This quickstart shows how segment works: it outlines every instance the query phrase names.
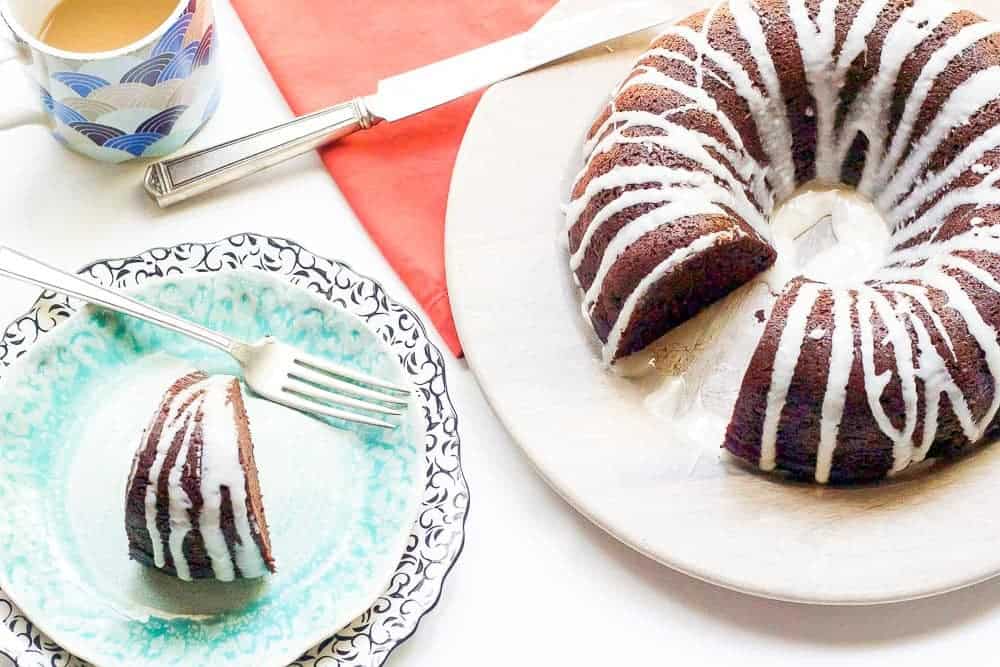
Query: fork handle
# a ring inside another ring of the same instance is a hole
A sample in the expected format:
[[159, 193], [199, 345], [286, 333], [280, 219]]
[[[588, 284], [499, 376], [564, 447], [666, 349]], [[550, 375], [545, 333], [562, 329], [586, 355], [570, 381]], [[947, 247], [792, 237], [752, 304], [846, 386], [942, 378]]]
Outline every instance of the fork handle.
[[166, 207], [310, 151], [324, 144], [373, 125], [377, 121], [368, 110], [362, 98], [354, 99], [295, 119], [280, 125], [198, 151], [152, 163], [145, 171], [144, 189], [162, 207]]
[[240, 343], [226, 336], [79, 277], [46, 264], [7, 247], [0, 246], [0, 274], [80, 299], [128, 315], [135, 317], [206, 343], [231, 354]]

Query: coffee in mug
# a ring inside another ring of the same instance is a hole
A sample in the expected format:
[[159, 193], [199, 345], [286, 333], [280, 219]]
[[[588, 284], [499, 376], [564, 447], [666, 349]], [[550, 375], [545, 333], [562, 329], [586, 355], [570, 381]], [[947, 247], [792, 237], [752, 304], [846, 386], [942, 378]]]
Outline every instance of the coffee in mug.
[[90, 53], [115, 50], [138, 41], [152, 32], [168, 19], [177, 5], [177, 0], [61, 0], [47, 15], [38, 36], [41, 41], [53, 47], [67, 51]]
[[0, 91], [0, 129], [36, 123], [46, 125], [54, 137], [71, 149], [101, 161], [114, 162], [167, 155], [185, 144], [212, 115], [220, 99], [217, 41], [211, 0], [0, 0], [0, 61], [21, 62], [35, 84], [33, 100], [40, 112], [11, 105]]

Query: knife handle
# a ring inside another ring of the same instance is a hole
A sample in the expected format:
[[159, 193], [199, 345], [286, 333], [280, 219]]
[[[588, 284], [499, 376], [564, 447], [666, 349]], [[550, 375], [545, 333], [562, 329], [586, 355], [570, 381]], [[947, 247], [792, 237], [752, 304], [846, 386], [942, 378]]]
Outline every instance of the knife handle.
[[291, 158], [308, 152], [324, 144], [373, 125], [379, 120], [372, 115], [360, 97], [295, 119], [286, 123], [208, 148], [156, 162], [148, 166], [144, 178], [144, 188], [160, 207], [166, 207], [272, 166]]

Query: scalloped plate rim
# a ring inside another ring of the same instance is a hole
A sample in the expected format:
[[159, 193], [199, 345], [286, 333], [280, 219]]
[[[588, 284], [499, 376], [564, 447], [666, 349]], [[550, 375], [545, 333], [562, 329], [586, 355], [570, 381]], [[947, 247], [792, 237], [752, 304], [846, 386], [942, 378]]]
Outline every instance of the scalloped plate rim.
[[[171, 254], [185, 246], [213, 247], [239, 240], [272, 241], [281, 242], [354, 273], [360, 280], [371, 284], [391, 302], [409, 314], [427, 345], [443, 360], [440, 348], [428, 337], [426, 325], [411, 308], [392, 298], [379, 281], [355, 270], [351, 264], [315, 253], [296, 241], [284, 237], [245, 232], [207, 241], [188, 241], [170, 245], [153, 246], [131, 255], [102, 258], [85, 263], [75, 273], [82, 274], [102, 265], [139, 259], [159, 251]], [[466, 526], [471, 500], [468, 484], [461, 462], [460, 439], [458, 435], [458, 415], [447, 391], [447, 370], [442, 362], [440, 374], [444, 390], [443, 395], [448, 396], [459, 444], [456, 451], [457, 469], [465, 499], [455, 553], [439, 578], [436, 595], [417, 616], [410, 631], [393, 642], [372, 664], [383, 664], [396, 648], [414, 635], [424, 617], [436, 607], [442, 597], [444, 583], [464, 551]], [[198, 277], [210, 273], [256, 272], [304, 292], [355, 319], [371, 332], [391, 355], [396, 356], [382, 336], [363, 319], [319, 295], [285, 279], [283, 274], [260, 268], [239, 268], [233, 269], [217, 269], [169, 274], [148, 278], [139, 284], [117, 289], [129, 293], [142, 289], [153, 281]], [[43, 634], [72, 656], [99, 665], [101, 656], [91, 654], [88, 650], [78, 651], [63, 639], [58, 640], [46, 629], [45, 615], [32, 608], [34, 601], [10, 585], [4, 572], [0, 568], [0, 589]], [[61, 326], [92, 311], [94, 306], [82, 304], [48, 330], [40, 331], [31, 343], [20, 343], [21, 351], [7, 367], [0, 369], [0, 391], [4, 391], [9, 378], [17, 376], [19, 361], [48, 335]], [[347, 623], [302, 640], [303, 648], [294, 651], [263, 656], [267, 662], [278, 661], [282, 664], [298, 664], [298, 659], [312, 647], [322, 644], [331, 645], [337, 641], [336, 633], [351, 625]], [[35, 313], [57, 293], [51, 290], [43, 290], [28, 309], [13, 318], [0, 329], [4, 334]], [[367, 612], [381, 598], [381, 594], [350, 615], [352, 621]], [[406, 545], [413, 533], [412, 527], [410, 532], [403, 534], [397, 549], [404, 557]], [[426, 466], [426, 446], [425, 458], [420, 470], [425, 482], [418, 492], [422, 495], [430, 481], [424, 470]], [[377, 590], [384, 592], [398, 571], [394, 568]], [[412, 525], [418, 522], [423, 510], [422, 498], [416, 508]], [[154, 263], [167, 258], [154, 258]]]

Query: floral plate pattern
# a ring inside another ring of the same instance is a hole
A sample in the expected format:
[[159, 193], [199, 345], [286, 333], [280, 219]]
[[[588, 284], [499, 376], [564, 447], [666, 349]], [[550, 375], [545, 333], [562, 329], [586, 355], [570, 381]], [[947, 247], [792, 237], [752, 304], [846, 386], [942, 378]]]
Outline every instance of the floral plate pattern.
[[[328, 639], [309, 649], [294, 663], [297, 667], [381, 665], [394, 647], [413, 633], [422, 615], [432, 608], [439, 597], [443, 580], [461, 551], [468, 503], [468, 489], [461, 470], [457, 418], [448, 397], [441, 354], [427, 339], [424, 327], [411, 311], [388, 298], [378, 284], [356, 273], [343, 264], [317, 257], [290, 241], [253, 235], [243, 235], [208, 244], [190, 244], [150, 250], [137, 257], [100, 261], [80, 272], [103, 284], [123, 288], [208, 273], [242, 271], [257, 272], [303, 288], [360, 319], [387, 345], [417, 388], [425, 431], [424, 458], [426, 487], [402, 557], [385, 591], [368, 610]], [[85, 664], [42, 634], [10, 598], [0, 591], [0, 665], [39, 666], [66, 667]], [[78, 310], [73, 302], [46, 292], [31, 311], [8, 327], [0, 344], [1, 375], [9, 376], [12, 364]]]

